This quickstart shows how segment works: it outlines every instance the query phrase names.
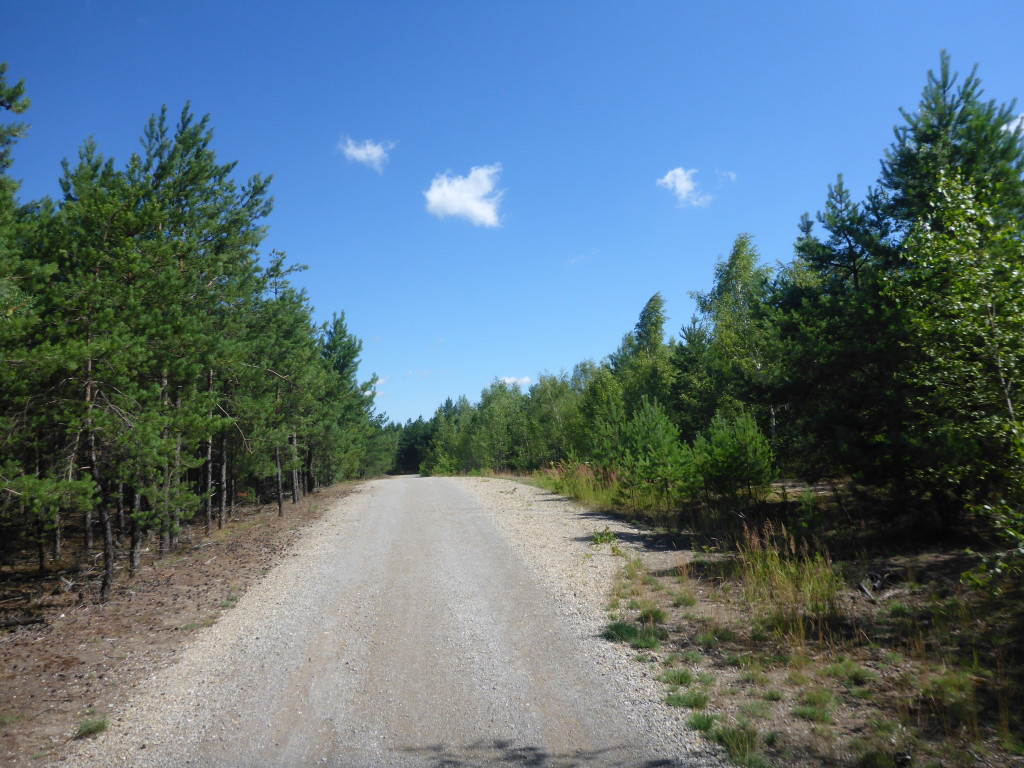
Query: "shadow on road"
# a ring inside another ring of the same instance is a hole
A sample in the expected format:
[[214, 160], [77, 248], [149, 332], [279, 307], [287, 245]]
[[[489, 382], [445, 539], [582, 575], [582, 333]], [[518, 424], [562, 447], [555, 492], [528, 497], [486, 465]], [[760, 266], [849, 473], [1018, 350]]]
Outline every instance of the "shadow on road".
[[460, 747], [454, 747], [442, 744], [402, 748], [403, 752], [425, 758], [427, 765], [437, 768], [484, 768], [488, 766], [503, 766], [549, 768], [583, 768], [587, 766], [603, 766], [627, 768], [667, 768], [676, 764], [669, 760], [656, 760], [631, 761], [617, 757], [624, 749], [616, 747], [598, 750], [576, 750], [566, 753], [554, 754], [540, 747], [518, 744], [508, 740], [496, 739], [489, 741], [479, 741]]
[[[629, 519], [626, 515], [608, 510], [585, 510], [580, 516], [594, 521], [595, 531], [599, 531], [605, 525], [627, 522], [638, 527], [626, 532], [616, 531], [616, 538], [620, 541], [628, 542], [649, 551], [668, 551], [693, 549], [695, 545], [695, 537], [687, 532], [669, 532], [662, 530], [654, 531], [638, 521]], [[563, 502], [570, 498], [547, 491], [538, 501], [543, 502]], [[591, 540], [589, 536], [575, 537], [577, 541], [587, 542]]]

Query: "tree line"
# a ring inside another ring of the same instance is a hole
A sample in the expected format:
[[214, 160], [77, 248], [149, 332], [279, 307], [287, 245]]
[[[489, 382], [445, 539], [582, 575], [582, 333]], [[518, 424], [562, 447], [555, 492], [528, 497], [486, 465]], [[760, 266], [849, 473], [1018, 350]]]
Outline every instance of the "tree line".
[[[209, 117], [197, 118], [187, 104], [174, 124], [165, 108], [145, 122], [139, 150], [120, 168], [90, 138], [81, 147], [75, 161], [63, 160], [59, 198], [19, 202], [17, 181], [9, 175], [12, 146], [27, 133], [25, 124], [8, 120], [0, 130], [0, 558], [29, 546], [36, 550], [40, 569], [63, 558], [67, 522], [82, 526], [82, 553], [92, 552], [98, 534], [104, 556], [103, 599], [108, 596], [119, 542], [125, 542], [129, 569], [137, 569], [142, 538], [158, 535], [162, 552], [174, 548], [183, 525], [197, 516], [208, 531], [224, 524], [238, 498], [275, 500], [282, 515], [285, 503], [339, 479], [381, 473], [391, 467], [399, 434], [373, 409], [374, 378], [360, 384], [357, 375], [362, 342], [348, 331], [343, 313], [321, 327], [313, 322], [311, 305], [292, 277], [301, 269], [280, 252], [260, 253], [272, 204], [269, 176], [235, 180], [233, 163], [218, 162]], [[11, 86], [0, 64], [0, 109], [17, 116], [29, 107], [23, 81]]]
[[996, 525], [1019, 558], [1024, 542], [1024, 447], [1020, 425], [1024, 363], [1024, 139], [1014, 105], [985, 99], [976, 68], [961, 80], [943, 52], [938, 71], [930, 71], [916, 110], [902, 111], [876, 183], [857, 201], [838, 175], [817, 215], [800, 217], [792, 258], [769, 267], [747, 233], [737, 236], [728, 255], [716, 264], [712, 289], [691, 294], [698, 311], [676, 336], [665, 341], [665, 308], [660, 292], [650, 299], [618, 348], [599, 363], [582, 361], [570, 373], [541, 375], [528, 391], [496, 380], [476, 402], [447, 400], [430, 419], [406, 423], [399, 442], [397, 465], [406, 471], [436, 473], [499, 470], [529, 471], [555, 465], [619, 484], [633, 504], [642, 489], [647, 508], [682, 508], [697, 501], [755, 495], [778, 473], [810, 479], [848, 476], [879, 489], [923, 524], [945, 527], [974, 514]]

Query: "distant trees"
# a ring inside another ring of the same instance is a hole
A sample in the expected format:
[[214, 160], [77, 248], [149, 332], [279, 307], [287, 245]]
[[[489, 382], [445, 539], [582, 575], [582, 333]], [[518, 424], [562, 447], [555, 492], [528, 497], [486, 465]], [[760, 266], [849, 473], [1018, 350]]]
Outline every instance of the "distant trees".
[[[257, 175], [240, 184], [233, 177], [234, 165], [217, 161], [208, 118], [196, 119], [187, 105], [173, 127], [164, 109], [145, 124], [141, 149], [119, 170], [89, 139], [74, 162], [63, 162], [60, 201], [16, 202], [16, 185], [7, 175], [10, 143], [25, 131], [17, 124], [0, 127], [0, 350], [0, 547], [8, 551], [20, 541], [34, 540], [43, 567], [47, 541], [54, 561], [63, 558], [63, 526], [69, 515], [82, 516], [82, 554], [90, 553], [100, 533], [105, 566], [101, 597], [109, 595], [119, 537], [129, 542], [129, 565], [136, 566], [143, 533], [155, 532], [165, 552], [175, 546], [181, 526], [200, 513], [208, 530], [223, 523], [240, 491], [271, 492], [283, 513], [286, 489], [294, 502], [317, 485], [390, 469], [399, 434], [373, 413], [373, 379], [361, 385], [356, 379], [361, 342], [348, 332], [342, 315], [325, 328], [314, 326], [306, 294], [289, 281], [296, 268], [275, 252], [262, 267], [259, 252], [270, 207], [269, 180]], [[0, 106], [18, 113], [28, 106], [21, 84], [8, 87], [0, 67]]]
[[[738, 235], [728, 256], [715, 266], [712, 289], [694, 294], [698, 312], [675, 339], [664, 340], [665, 308], [660, 292], [647, 301], [634, 328], [604, 361], [577, 364], [571, 376], [545, 376], [525, 393], [496, 381], [475, 406], [464, 402], [457, 415], [442, 409], [422, 430], [424, 471], [519, 470], [546, 467], [564, 460], [622, 487], [626, 503], [662, 509], [762, 492], [778, 467], [806, 478], [845, 475], [880, 486], [928, 525], [946, 525], [971, 509], [990, 515], [1013, 541], [1024, 541], [1020, 397], [1024, 342], [1024, 255], [1020, 247], [1024, 213], [1024, 143], [1013, 105], [984, 100], [976, 71], [960, 82], [943, 52], [938, 72], [930, 72], [917, 109], [906, 111], [883, 158], [878, 184], [857, 202], [840, 177], [828, 187], [822, 212], [801, 217], [792, 259], [774, 269], [764, 265], [750, 234]], [[491, 430], [500, 422], [502, 449], [495, 452]]]

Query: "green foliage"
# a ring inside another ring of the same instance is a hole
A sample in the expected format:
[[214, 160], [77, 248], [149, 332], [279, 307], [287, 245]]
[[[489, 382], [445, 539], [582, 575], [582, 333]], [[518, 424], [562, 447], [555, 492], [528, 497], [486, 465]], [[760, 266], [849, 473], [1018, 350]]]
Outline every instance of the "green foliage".
[[615, 533], [610, 530], [609, 526], [605, 526], [604, 530], [600, 531], [595, 531], [593, 534], [591, 543], [598, 546], [606, 543], [610, 544], [616, 541]]
[[[0, 520], [7, 530], [37, 543], [43, 568], [43, 538], [53, 535], [54, 557], [59, 557], [61, 524], [66, 515], [84, 513], [87, 551], [92, 544], [94, 510], [109, 542], [113, 541], [110, 509], [127, 502], [124, 533], [137, 549], [144, 529], [159, 531], [162, 550], [172, 547], [182, 526], [204, 507], [211, 525], [213, 496], [233, 485], [263, 487], [275, 482], [281, 499], [284, 476], [294, 498], [315, 484], [388, 470], [399, 436], [373, 413], [373, 380], [359, 385], [355, 377], [361, 343], [346, 331], [343, 315], [324, 330], [313, 326], [307, 296], [288, 281], [295, 271], [283, 254], [271, 253], [261, 268], [259, 252], [270, 208], [269, 180], [257, 175], [241, 182], [234, 180], [234, 164], [217, 161], [209, 117], [195, 118], [187, 104], [173, 125], [165, 107], [145, 124], [140, 150], [120, 169], [89, 139], [73, 161], [62, 162], [61, 200], [17, 204], [17, 184], [6, 176], [11, 142], [25, 133], [20, 123], [0, 126], [0, 422]], [[21, 113], [29, 105], [22, 84], [8, 86], [0, 65], [0, 109]], [[104, 596], [113, 570], [113, 546], [104, 547]]]
[[[665, 340], [666, 304], [660, 292], [651, 296], [619, 345], [604, 361], [578, 363], [570, 375], [543, 375], [528, 393], [496, 380], [476, 404], [448, 401], [429, 422], [409, 425], [400, 441], [404, 467], [425, 472], [543, 471], [554, 489], [602, 506], [618, 506], [665, 524], [764, 501], [777, 468], [809, 480], [840, 475], [884, 487], [889, 496], [927, 524], [946, 525], [966, 511], [988, 518], [1005, 539], [1004, 555], [992, 560], [992, 572], [1012, 573], [1024, 539], [1020, 432], [1017, 425], [1021, 340], [1020, 223], [1024, 218], [1024, 145], [1020, 126], [1010, 130], [1014, 107], [984, 100], [975, 72], [960, 83], [943, 52], [939, 73], [930, 73], [916, 110], [903, 112], [876, 188], [858, 201], [838, 174], [816, 216], [802, 215], [791, 263], [767, 267], [749, 234], [738, 234], [727, 257], [716, 262], [711, 290], [692, 293], [698, 312], [676, 339]], [[804, 498], [791, 524], [804, 536], [819, 527], [821, 509]]]
[[930, 70], [916, 113], [900, 110], [906, 124], [895, 128], [895, 141], [886, 151], [882, 164], [881, 187], [888, 192], [887, 211], [894, 219], [911, 225], [918, 223], [931, 227], [932, 217], [939, 213], [934, 204], [942, 175], [960, 174], [969, 185], [1000, 190], [1006, 201], [1008, 216], [1019, 221], [1024, 215], [1024, 150], [1021, 127], [1007, 130], [1016, 117], [1014, 104], [998, 104], [993, 100], [984, 101], [977, 67], [958, 85], [958, 75], [952, 72], [949, 53], [942, 51], [938, 75]]
[[698, 484], [690, 450], [680, 443], [676, 429], [658, 403], [648, 401], [644, 395], [637, 411], [619, 432], [615, 460], [606, 468], [618, 474], [621, 483], [630, 493], [634, 503], [638, 492], [652, 497], [656, 506], [670, 506], [674, 500], [692, 497]]
[[708, 493], [730, 499], [743, 493], [749, 500], [759, 500], [765, 495], [774, 476], [773, 467], [773, 455], [768, 442], [758, 428], [752, 416], [744, 413], [729, 421], [719, 414], [713, 419], [706, 436], [698, 436], [693, 448], [693, 461]]
[[1008, 218], [1002, 210], [1007, 203], [1000, 191], [980, 195], [960, 178], [942, 176], [935, 191], [930, 222], [914, 229], [905, 249], [908, 268], [889, 277], [886, 288], [907, 313], [912, 333], [910, 342], [922, 353], [903, 375], [919, 394], [913, 401], [915, 420], [911, 430], [928, 462], [917, 470], [918, 480], [946, 499], [984, 512], [1011, 545], [995, 567], [1019, 570], [1024, 562], [1019, 552], [1024, 536], [1020, 513], [1024, 498], [1020, 491], [1024, 477], [1024, 437], [1019, 418], [1024, 370], [1024, 275], [1019, 267], [1024, 257], [1022, 219]]

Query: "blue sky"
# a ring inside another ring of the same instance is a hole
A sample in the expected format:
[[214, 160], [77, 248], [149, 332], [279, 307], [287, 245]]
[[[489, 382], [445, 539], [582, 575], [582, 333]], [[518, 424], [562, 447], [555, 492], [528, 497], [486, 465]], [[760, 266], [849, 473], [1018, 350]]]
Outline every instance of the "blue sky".
[[16, 147], [13, 174], [23, 180], [22, 200], [57, 194], [60, 165], [89, 135], [120, 167], [137, 147], [144, 122], [165, 103], [175, 115], [189, 99], [196, 114], [210, 114], [220, 161], [238, 161], [238, 175], [273, 174], [274, 205], [267, 245], [310, 267], [295, 277], [307, 290], [320, 322], [343, 309], [351, 331], [364, 340], [360, 377], [380, 376], [377, 407], [395, 421], [430, 415], [447, 396], [473, 399], [495, 378], [536, 379], [612, 353], [652, 293], [662, 292], [672, 335], [693, 315], [689, 291], [709, 289], [714, 265], [741, 232], [751, 233], [765, 262], [789, 262], [799, 216], [819, 209], [839, 172], [858, 198], [874, 183], [901, 106], [912, 110], [943, 48], [963, 75], [976, 63], [987, 95], [1003, 103], [1024, 95], [1024, 3], [1016, 2], [607, 2], [180, 2], [12, 1], [3, 10], [8, 80], [26, 79], [31, 133]]

